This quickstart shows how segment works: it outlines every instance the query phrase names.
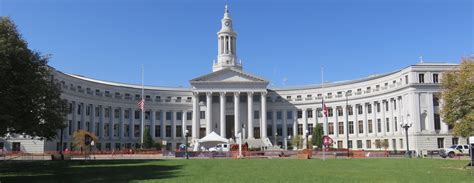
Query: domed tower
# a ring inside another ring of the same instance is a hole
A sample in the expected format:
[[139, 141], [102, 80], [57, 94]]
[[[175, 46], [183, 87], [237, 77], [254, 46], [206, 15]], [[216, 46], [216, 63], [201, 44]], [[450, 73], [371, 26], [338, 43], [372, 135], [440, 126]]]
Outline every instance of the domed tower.
[[242, 70], [242, 66], [240, 62], [238, 62], [236, 48], [236, 42], [237, 34], [233, 30], [232, 25], [233, 27], [232, 20], [229, 14], [229, 10], [226, 4], [224, 15], [221, 21], [221, 28], [219, 32], [217, 32], [218, 44], [218, 51], [217, 62], [213, 63], [213, 72], [221, 70], [227, 68], [234, 68]]

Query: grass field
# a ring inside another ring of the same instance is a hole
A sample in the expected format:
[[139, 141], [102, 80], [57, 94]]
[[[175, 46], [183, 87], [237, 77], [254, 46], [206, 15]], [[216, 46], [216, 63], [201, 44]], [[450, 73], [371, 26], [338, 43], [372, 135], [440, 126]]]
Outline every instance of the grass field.
[[260, 182], [418, 182], [438, 182], [449, 183], [474, 182], [474, 176], [470, 175], [471, 169], [462, 169], [469, 161], [430, 159], [393, 159], [331, 159], [324, 161], [317, 159], [307, 160], [285, 159], [265, 159], [243, 160], [224, 159], [156, 160], [113, 160], [91, 161], [65, 161], [61, 162], [47, 161], [35, 161], [31, 162], [17, 161], [0, 162], [0, 183], [17, 182], [140, 182]]

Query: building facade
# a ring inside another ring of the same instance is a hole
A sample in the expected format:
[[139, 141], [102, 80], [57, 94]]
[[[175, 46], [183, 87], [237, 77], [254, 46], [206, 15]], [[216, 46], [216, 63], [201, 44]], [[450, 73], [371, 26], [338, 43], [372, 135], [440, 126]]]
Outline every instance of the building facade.
[[[324, 88], [320, 85], [296, 87], [268, 88], [268, 81], [260, 77], [244, 72], [242, 64], [237, 55], [237, 35], [233, 29], [233, 23], [226, 6], [221, 23], [221, 28], [217, 34], [218, 55], [210, 73], [190, 80], [191, 88], [181, 88], [144, 86], [144, 96], [141, 95], [142, 86], [97, 80], [77, 75], [54, 71], [55, 80], [62, 85], [62, 98], [68, 101], [69, 110], [63, 135], [65, 148], [71, 148], [73, 133], [78, 130], [86, 130], [100, 137], [96, 147], [101, 150], [125, 149], [138, 147], [142, 133], [141, 118], [145, 118], [143, 128], [149, 129], [153, 139], [165, 141], [167, 149], [174, 150], [185, 141], [185, 131], [189, 131], [191, 144], [213, 131], [225, 138], [234, 139], [240, 131], [245, 139], [261, 139], [266, 146], [276, 145], [286, 149], [290, 148], [287, 143], [298, 134], [304, 139], [310, 138], [317, 123], [323, 124], [325, 131], [335, 142], [334, 147], [371, 150], [379, 150], [378, 141], [388, 141], [388, 150], [406, 150], [405, 132], [399, 125], [408, 123], [413, 126], [408, 130], [410, 150], [436, 150], [452, 144], [462, 143], [466, 140], [451, 136], [451, 127], [445, 124], [440, 114], [440, 79], [443, 72], [457, 68], [457, 64], [439, 63], [421, 63], [409, 66], [393, 72], [360, 79], [324, 84]], [[31, 138], [20, 135], [12, 135], [2, 139], [1, 143], [6, 149], [38, 152], [59, 150], [59, 139], [54, 141], [26, 140]], [[143, 96], [145, 100], [145, 111], [143, 117], [136, 104]], [[323, 98], [327, 109], [327, 118], [323, 116], [322, 107]], [[345, 140], [348, 132], [349, 141]]]

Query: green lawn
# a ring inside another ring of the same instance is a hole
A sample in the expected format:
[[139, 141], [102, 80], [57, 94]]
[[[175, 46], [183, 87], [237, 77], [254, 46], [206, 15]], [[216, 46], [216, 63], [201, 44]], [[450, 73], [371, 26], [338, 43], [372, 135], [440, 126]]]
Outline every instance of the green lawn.
[[263, 159], [245, 160], [223, 159], [157, 160], [113, 160], [91, 161], [65, 161], [61, 162], [45, 161], [35, 161], [31, 162], [21, 161], [14, 161], [0, 162], [0, 183], [17, 182], [128, 182], [158, 182], [162, 181], [171, 182], [417, 182], [440, 182], [447, 183], [474, 182], [474, 176], [470, 176], [470, 169], [462, 169], [469, 161], [430, 159], [396, 159], [332, 159], [324, 161], [317, 159], [307, 160], [285, 159]]

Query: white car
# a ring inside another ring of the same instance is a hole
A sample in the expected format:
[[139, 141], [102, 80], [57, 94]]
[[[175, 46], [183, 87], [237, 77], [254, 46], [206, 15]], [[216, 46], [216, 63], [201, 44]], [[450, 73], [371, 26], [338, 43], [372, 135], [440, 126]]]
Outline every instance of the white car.
[[440, 156], [444, 158], [448, 157], [453, 158], [456, 156], [463, 155], [469, 155], [469, 145], [465, 144], [464, 145], [458, 144], [445, 149], [441, 149], [440, 152]]

